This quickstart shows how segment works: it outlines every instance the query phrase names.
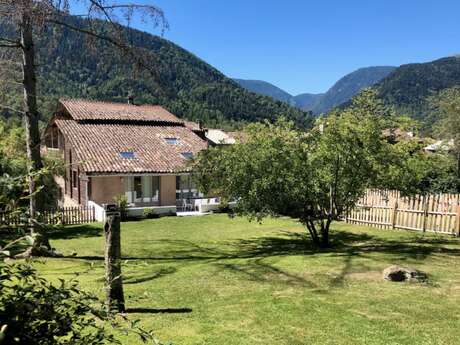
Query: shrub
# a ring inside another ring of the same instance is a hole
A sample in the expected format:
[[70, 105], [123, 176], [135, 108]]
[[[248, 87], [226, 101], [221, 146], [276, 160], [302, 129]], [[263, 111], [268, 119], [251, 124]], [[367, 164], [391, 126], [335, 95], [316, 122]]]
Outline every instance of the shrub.
[[97, 298], [84, 292], [78, 288], [76, 281], [65, 282], [62, 278], [59, 285], [55, 286], [37, 275], [36, 271], [29, 264], [5, 264], [0, 267], [0, 329], [4, 330], [0, 336], [0, 340], [3, 335], [2, 345], [16, 344], [41, 345], [65, 344], [80, 345], [89, 345], [117, 343], [113, 336], [107, 332], [102, 323], [95, 322], [95, 316], [103, 316], [98, 314], [98, 309], [93, 306], [97, 303]]
[[119, 209], [121, 218], [122, 221], [126, 220], [128, 216], [127, 212], [128, 200], [126, 196], [122, 194], [121, 194], [114, 196], [114, 201], [117, 205]]

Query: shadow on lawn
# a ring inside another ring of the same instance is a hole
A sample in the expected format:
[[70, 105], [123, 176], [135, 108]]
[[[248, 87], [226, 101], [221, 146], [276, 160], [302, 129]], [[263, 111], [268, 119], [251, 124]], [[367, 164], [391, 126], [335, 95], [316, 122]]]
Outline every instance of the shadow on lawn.
[[[217, 245], [203, 244], [185, 240], [164, 239], [153, 241], [156, 247], [161, 249], [155, 251], [156, 255], [151, 255], [151, 251], [145, 250], [145, 255], [133, 256], [123, 256], [124, 260], [139, 260], [188, 264], [209, 263], [223, 270], [228, 270], [244, 276], [251, 280], [302, 286], [315, 289], [319, 292], [325, 292], [324, 284], [320, 287], [309, 279], [307, 274], [294, 274], [275, 266], [278, 259], [284, 256], [314, 256], [329, 255], [342, 258], [342, 267], [339, 273], [328, 277], [327, 288], [334, 288], [342, 286], [347, 275], [354, 271], [365, 272], [370, 270], [363, 263], [355, 264], [354, 260], [358, 258], [368, 258], [374, 261], [417, 264], [433, 255], [439, 255], [460, 256], [460, 241], [445, 236], [441, 237], [424, 236], [420, 233], [407, 236], [396, 236], [391, 239], [385, 236], [373, 235], [363, 232], [357, 233], [331, 229], [331, 247], [320, 249], [313, 246], [307, 234], [280, 230], [279, 236], [260, 237], [229, 242], [223, 241]], [[163, 276], [176, 273], [176, 269], [166, 268], [152, 274], [139, 277], [127, 277], [126, 284], [135, 284], [159, 278]], [[80, 257], [68, 257], [72, 259], [95, 260], [104, 260], [101, 256], [85, 256]], [[241, 259], [245, 261], [228, 262], [235, 259]]]
[[49, 238], [54, 240], [59, 239], [87, 238], [90, 237], [98, 237], [103, 235], [102, 227], [97, 227], [86, 225], [77, 225], [79, 226], [64, 227], [58, 228], [49, 232]]
[[170, 314], [187, 313], [191, 313], [193, 310], [190, 308], [168, 308], [160, 309], [136, 307], [134, 308], [127, 308], [126, 313], [147, 313], [152, 314], [165, 313]]
[[[262, 237], [220, 243], [218, 247], [212, 247], [185, 240], [174, 240], [164, 239], [153, 241], [160, 248], [164, 251], [156, 250], [157, 255], [152, 256], [146, 249], [146, 256], [123, 256], [123, 260], [148, 260], [177, 262], [182, 261], [198, 262], [203, 261], [215, 261], [231, 259], [249, 259], [284, 256], [334, 254], [338, 256], [363, 255], [377, 253], [391, 255], [400, 260], [423, 260], [433, 254], [441, 254], [455, 256], [460, 256], [460, 242], [447, 237], [424, 237], [420, 235], [399, 237], [395, 239], [391, 239], [375, 236], [365, 233], [355, 233], [339, 230], [332, 230], [330, 236], [332, 245], [328, 248], [318, 248], [313, 246], [307, 234], [279, 230], [282, 236]], [[103, 256], [74, 256], [67, 259], [96, 260], [104, 260]], [[66, 236], [78, 236], [78, 230], [76, 231]], [[455, 248], [447, 247], [456, 244]], [[99, 231], [93, 227], [92, 231]]]
[[166, 268], [162, 268], [156, 272], [147, 275], [137, 276], [127, 275], [123, 275], [123, 283], [126, 284], [136, 284], [145, 282], [160, 278], [167, 275], [174, 274], [177, 270], [176, 268], [172, 267], [168, 267]]

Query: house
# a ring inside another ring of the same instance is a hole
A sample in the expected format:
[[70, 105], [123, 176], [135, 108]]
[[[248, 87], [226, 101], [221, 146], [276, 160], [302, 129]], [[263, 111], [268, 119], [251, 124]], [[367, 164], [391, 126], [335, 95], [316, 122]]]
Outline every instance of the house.
[[439, 140], [425, 147], [424, 146], [424, 151], [429, 153], [442, 152], [447, 152], [451, 151], [454, 147], [454, 140], [452, 139], [447, 141]]
[[65, 176], [58, 180], [63, 196], [63, 202], [67, 204], [94, 205], [100, 206], [104, 204], [113, 203], [117, 196], [124, 195], [127, 200], [130, 212], [140, 214], [147, 208], [152, 209], [157, 213], [175, 213], [177, 209], [189, 205], [190, 200], [202, 197], [191, 179], [189, 160], [202, 150], [209, 146], [202, 134], [201, 126], [193, 128], [160, 106], [152, 105], [140, 105], [69, 99], [59, 101], [57, 110], [46, 128], [43, 139], [45, 152], [59, 154], [65, 159]]

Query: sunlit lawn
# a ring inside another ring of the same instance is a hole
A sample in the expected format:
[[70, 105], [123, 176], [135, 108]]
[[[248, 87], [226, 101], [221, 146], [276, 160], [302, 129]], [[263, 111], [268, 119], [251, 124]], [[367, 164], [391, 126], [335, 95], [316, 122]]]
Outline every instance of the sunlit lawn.
[[[422, 235], [417, 233], [382, 230], [337, 223], [333, 225], [333, 247], [329, 250], [315, 250], [311, 248], [301, 225], [289, 219], [271, 219], [260, 224], [240, 218], [231, 219], [224, 214], [199, 217], [170, 217], [122, 224], [122, 251], [125, 259], [123, 269], [127, 306], [137, 312], [128, 314], [130, 318], [140, 318], [144, 328], [155, 330], [158, 337], [176, 344], [265, 344], [460, 344], [460, 241], [447, 236]], [[77, 271], [83, 288], [103, 296], [103, 240], [100, 223], [91, 226], [71, 227], [54, 235], [52, 244], [69, 256], [74, 250], [78, 255], [73, 258], [40, 260], [35, 266], [50, 279], [71, 278]], [[430, 284], [394, 283], [381, 280], [381, 270], [392, 264], [408, 265], [429, 272], [431, 279]], [[122, 340], [126, 345], [141, 344], [135, 337]]]

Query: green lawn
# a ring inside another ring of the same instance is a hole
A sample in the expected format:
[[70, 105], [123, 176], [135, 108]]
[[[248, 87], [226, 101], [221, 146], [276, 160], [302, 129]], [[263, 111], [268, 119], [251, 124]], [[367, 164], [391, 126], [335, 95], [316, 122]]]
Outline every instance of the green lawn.
[[[122, 249], [125, 260], [123, 268], [127, 306], [134, 311], [129, 317], [141, 319], [143, 327], [155, 330], [159, 338], [178, 344], [265, 344], [458, 344], [460, 337], [460, 241], [451, 237], [427, 235], [409, 232], [382, 230], [339, 223], [333, 224], [332, 237], [334, 244], [331, 250], [313, 250], [305, 239], [305, 232], [299, 224], [289, 219], [267, 220], [260, 224], [240, 218], [230, 219], [225, 214], [199, 217], [170, 217], [122, 224]], [[76, 271], [82, 273], [79, 277], [83, 288], [103, 296], [103, 240], [100, 223], [92, 226], [71, 227], [53, 235], [52, 244], [67, 255], [76, 250], [78, 256], [73, 258], [39, 260], [35, 265], [47, 277], [53, 280], [72, 276]], [[381, 271], [390, 264], [408, 265], [426, 271], [431, 277], [430, 284], [392, 283], [381, 280]], [[123, 342], [128, 345], [141, 344], [136, 337]]]

